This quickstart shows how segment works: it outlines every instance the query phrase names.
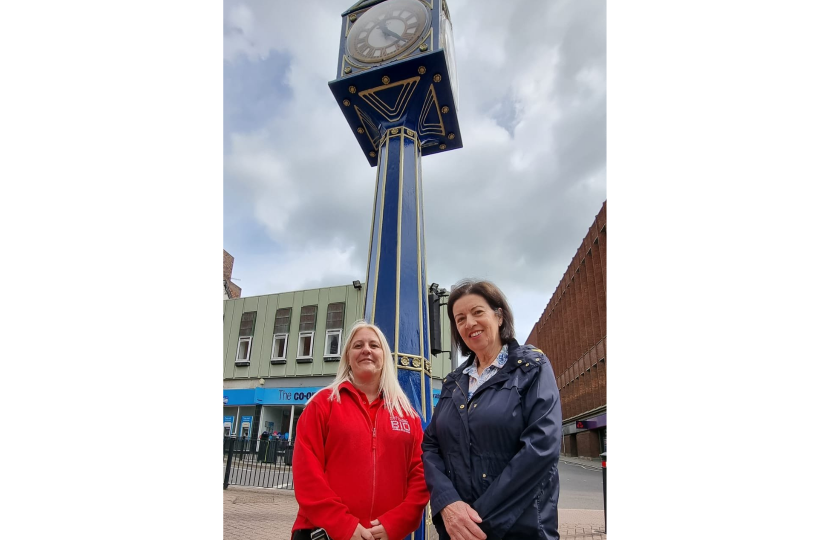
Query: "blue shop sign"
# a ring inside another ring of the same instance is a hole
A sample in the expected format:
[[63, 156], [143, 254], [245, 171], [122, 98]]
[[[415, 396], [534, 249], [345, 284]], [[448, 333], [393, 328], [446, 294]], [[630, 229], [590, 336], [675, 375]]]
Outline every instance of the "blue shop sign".
[[223, 390], [223, 398], [227, 399], [226, 405], [233, 406], [256, 405], [255, 396], [255, 389], [240, 389], [238, 390]]
[[441, 389], [433, 389], [433, 406], [436, 407], [438, 403], [440, 394], [441, 393]]
[[302, 387], [280, 388], [263, 388], [259, 387], [252, 389], [223, 389], [223, 396], [227, 401], [227, 405], [241, 406], [262, 405], [304, 405], [315, 393], [324, 387]]

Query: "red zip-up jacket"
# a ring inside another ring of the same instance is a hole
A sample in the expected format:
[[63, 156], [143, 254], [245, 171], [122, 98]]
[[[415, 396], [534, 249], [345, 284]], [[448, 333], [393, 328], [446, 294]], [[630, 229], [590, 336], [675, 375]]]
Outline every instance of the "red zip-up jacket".
[[374, 424], [361, 402], [361, 393], [348, 381], [340, 385], [340, 403], [328, 400], [332, 390], [323, 390], [313, 397], [298, 420], [293, 460], [294, 484], [299, 513], [291, 531], [323, 527], [333, 540], [348, 540], [359, 523], [368, 529], [372, 520], [379, 519], [391, 540], [400, 540], [418, 528], [429, 496], [424, 477], [421, 446], [423, 435], [420, 418], [406, 416], [402, 418], [389, 411], [384, 404], [377, 412]]

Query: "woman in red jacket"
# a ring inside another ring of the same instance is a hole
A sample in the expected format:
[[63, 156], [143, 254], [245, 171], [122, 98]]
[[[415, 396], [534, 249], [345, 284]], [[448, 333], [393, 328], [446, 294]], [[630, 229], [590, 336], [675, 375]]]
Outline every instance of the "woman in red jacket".
[[390, 348], [379, 327], [358, 320], [347, 338], [335, 380], [310, 399], [297, 424], [293, 468], [295, 492], [300, 509], [292, 530], [292, 540], [310, 540], [313, 530], [323, 528], [332, 540], [401, 540], [419, 527], [429, 495], [425, 483], [421, 458], [422, 427], [420, 418], [412, 407], [398, 382]]

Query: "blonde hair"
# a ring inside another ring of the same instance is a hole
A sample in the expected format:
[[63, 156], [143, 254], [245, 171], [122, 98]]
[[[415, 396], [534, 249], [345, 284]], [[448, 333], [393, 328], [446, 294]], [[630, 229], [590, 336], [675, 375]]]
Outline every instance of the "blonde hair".
[[409, 415], [415, 417], [419, 417], [399, 383], [397, 378], [395, 366], [387, 339], [378, 327], [359, 319], [352, 327], [345, 343], [334, 382], [319, 391], [322, 392], [328, 389], [332, 390], [329, 400], [340, 402], [339, 387], [345, 380], [354, 383], [352, 372], [349, 363], [349, 354], [352, 343], [358, 331], [365, 328], [371, 329], [377, 334], [383, 354], [383, 364], [380, 378], [379, 391], [384, 397], [385, 405], [390, 412], [394, 412], [399, 416]]

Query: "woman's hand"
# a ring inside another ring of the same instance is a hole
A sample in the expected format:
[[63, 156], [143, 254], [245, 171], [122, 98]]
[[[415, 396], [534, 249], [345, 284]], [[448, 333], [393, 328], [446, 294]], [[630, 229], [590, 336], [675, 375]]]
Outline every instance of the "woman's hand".
[[359, 523], [358, 523], [357, 527], [352, 535], [350, 540], [373, 540], [373, 537], [371, 533]]
[[388, 535], [383, 525], [379, 521], [377, 518], [369, 523], [373, 526], [369, 531], [373, 538], [379, 540], [389, 540]]
[[478, 526], [482, 521], [476, 510], [463, 501], [457, 501], [448, 505], [440, 512], [445, 527], [452, 540], [486, 540], [486, 535]]

